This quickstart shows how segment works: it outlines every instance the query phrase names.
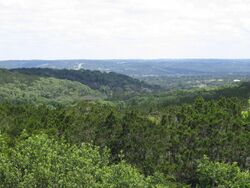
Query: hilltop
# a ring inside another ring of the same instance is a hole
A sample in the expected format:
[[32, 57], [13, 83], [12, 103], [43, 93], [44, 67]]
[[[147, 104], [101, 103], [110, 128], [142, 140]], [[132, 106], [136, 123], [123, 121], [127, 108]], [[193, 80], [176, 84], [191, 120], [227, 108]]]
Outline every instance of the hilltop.
[[121, 98], [140, 93], [148, 93], [160, 89], [160, 87], [155, 85], [151, 85], [137, 79], [124, 75], [112, 72], [107, 73], [107, 72], [94, 71], [86, 70], [81, 69], [81, 70], [56, 69], [40, 68], [30, 68], [28, 69], [25, 68], [21, 69], [13, 69], [12, 72], [16, 72], [24, 74], [45, 77], [52, 77], [60, 79], [65, 79], [79, 82], [88, 86], [93, 89], [97, 90], [105, 94], [110, 97], [115, 98]]

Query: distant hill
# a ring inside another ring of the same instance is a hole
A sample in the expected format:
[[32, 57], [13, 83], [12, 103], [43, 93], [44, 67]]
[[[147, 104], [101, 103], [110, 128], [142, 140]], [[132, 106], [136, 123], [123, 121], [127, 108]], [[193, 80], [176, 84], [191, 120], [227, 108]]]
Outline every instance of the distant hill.
[[101, 99], [105, 97], [99, 92], [92, 89], [85, 85], [78, 82], [60, 79], [52, 78], [47, 78], [30, 75], [23, 74], [0, 69], [0, 102], [6, 101], [18, 103], [22, 103], [25, 102], [37, 104], [41, 103], [58, 104], [67, 104], [78, 101], [85, 100], [92, 100]]
[[13, 69], [12, 72], [16, 72], [28, 75], [40, 76], [45, 77], [52, 77], [60, 79], [65, 79], [79, 82], [90, 87], [90, 88], [98, 90], [108, 96], [113, 97], [127, 97], [125, 96], [141, 93], [146, 93], [161, 89], [159, 86], [151, 85], [136, 79], [132, 78], [128, 76], [112, 72], [109, 73], [97, 71], [83, 70], [84, 69], [78, 70], [59, 69], [37, 68], [30, 68], [28, 69], [24, 68], [22, 69]]
[[214, 96], [216, 97], [220, 96], [227, 97], [237, 97], [246, 98], [246, 99], [250, 98], [250, 82], [245, 82], [241, 83], [239, 86], [235, 87], [232, 87], [226, 88], [216, 91], [215, 92]]
[[11, 69], [16, 68], [45, 68], [68, 69], [74, 69], [76, 70], [81, 69], [98, 70], [102, 72], [115, 72], [135, 77], [164, 76], [196, 75], [225, 74], [250, 74], [250, 59], [157, 59], [153, 60], [125, 59], [116, 59], [114, 60], [24, 60], [0, 61], [0, 67], [5, 68]]
[[153, 109], [157, 111], [163, 108], [163, 109], [169, 106], [172, 106], [184, 104], [192, 104], [197, 98], [198, 97], [202, 97], [206, 100], [217, 100], [223, 97], [224, 98], [235, 98], [242, 99], [247, 102], [250, 98], [250, 82], [241, 82], [243, 83], [238, 83], [230, 86], [226, 86], [214, 88], [188, 89], [190, 90], [172, 90], [158, 93], [150, 95], [146, 95], [136, 96], [131, 98], [127, 100], [127, 103], [133, 107], [133, 108], [137, 107], [137, 109], [142, 109], [146, 111], [152, 111], [152, 108]]

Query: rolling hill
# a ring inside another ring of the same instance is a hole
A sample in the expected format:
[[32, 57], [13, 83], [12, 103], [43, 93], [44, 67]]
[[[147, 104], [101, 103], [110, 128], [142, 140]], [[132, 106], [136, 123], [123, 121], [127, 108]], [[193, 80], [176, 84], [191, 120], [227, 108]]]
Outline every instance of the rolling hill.
[[67, 80], [52, 78], [46, 78], [35, 76], [27, 75], [15, 72], [12, 72], [5, 70], [0, 69], [0, 101], [8, 101], [20, 103], [24, 102], [35, 103], [55, 103], [66, 104], [78, 101], [85, 100], [92, 100], [101, 99], [105, 97], [99, 92], [92, 89], [85, 85], [75, 81], [71, 81]]
[[21, 69], [13, 69], [12, 72], [16, 72], [28, 75], [40, 76], [45, 77], [52, 77], [60, 79], [65, 79], [79, 82], [88, 86], [93, 89], [97, 90], [104, 94], [113, 98], [119, 97], [126, 97], [131, 95], [135, 95], [139, 93], [146, 93], [151, 92], [156, 90], [160, 90], [160, 87], [155, 85], [151, 85], [137, 79], [124, 75], [112, 72], [109, 73], [97, 71], [83, 70], [84, 69], [78, 70], [59, 69], [37, 68], [30, 68], [28, 69], [25, 68]]

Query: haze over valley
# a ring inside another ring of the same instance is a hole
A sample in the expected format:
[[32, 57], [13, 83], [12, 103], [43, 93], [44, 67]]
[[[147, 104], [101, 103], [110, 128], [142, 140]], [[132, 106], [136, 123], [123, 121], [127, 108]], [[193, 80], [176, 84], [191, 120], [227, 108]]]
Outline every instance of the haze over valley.
[[20, 60], [0, 61], [0, 67], [9, 69], [18, 68], [43, 68], [66, 69], [71, 69], [80, 70], [78, 69], [97, 70], [107, 72], [115, 72], [128, 75], [134, 77], [162, 76], [182, 76], [193, 75], [226, 74], [250, 74], [250, 59], [183, 59], [166, 59], [144, 60], [136, 59], [132, 60], [128, 59], [115, 59], [113, 60]]

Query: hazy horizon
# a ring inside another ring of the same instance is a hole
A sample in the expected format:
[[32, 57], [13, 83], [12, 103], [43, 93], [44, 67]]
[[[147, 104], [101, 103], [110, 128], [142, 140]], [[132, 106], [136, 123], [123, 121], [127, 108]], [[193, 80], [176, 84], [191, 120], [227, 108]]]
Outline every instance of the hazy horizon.
[[66, 61], [89, 60], [94, 60], [99, 61], [97, 60], [103, 61], [124, 60], [136, 60], [147, 61], [168, 60], [250, 60], [250, 58], [104, 58], [86, 58], [78, 59], [80, 58], [75, 59], [71, 58], [67, 59], [61, 59], [57, 58], [59, 59], [0, 59], [0, 63], [2, 61]]

